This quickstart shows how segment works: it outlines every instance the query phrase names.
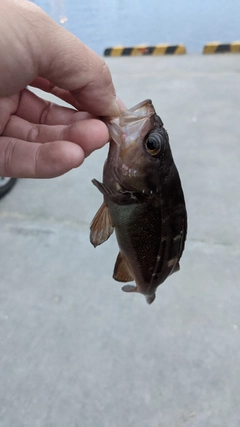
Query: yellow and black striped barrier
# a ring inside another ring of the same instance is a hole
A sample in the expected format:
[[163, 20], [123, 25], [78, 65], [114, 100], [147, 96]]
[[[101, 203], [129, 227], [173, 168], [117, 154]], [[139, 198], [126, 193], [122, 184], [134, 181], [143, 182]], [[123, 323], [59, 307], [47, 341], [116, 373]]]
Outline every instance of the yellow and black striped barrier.
[[225, 53], [240, 53], [240, 41], [235, 41], [235, 42], [223, 44], [219, 42], [212, 42], [208, 43], [204, 46], [203, 53], [206, 54]]
[[155, 55], [181, 55], [186, 53], [186, 49], [184, 45], [180, 44], [176, 45], [160, 44], [154, 45], [156, 46], [138, 45], [133, 47], [129, 47], [117, 46], [105, 49], [104, 56], [134, 56]]

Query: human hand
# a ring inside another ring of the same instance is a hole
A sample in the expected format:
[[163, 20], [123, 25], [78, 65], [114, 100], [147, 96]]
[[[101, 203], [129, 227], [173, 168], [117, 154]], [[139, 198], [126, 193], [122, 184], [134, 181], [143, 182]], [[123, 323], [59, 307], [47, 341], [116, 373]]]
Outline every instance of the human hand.
[[[102, 58], [97, 55], [70, 33], [57, 24], [37, 6], [25, 0], [1, 0], [0, 5], [0, 162], [0, 176], [19, 177], [46, 178], [58, 176], [80, 165], [92, 151], [103, 146], [108, 140], [108, 131], [106, 125], [99, 120], [99, 116], [117, 116], [120, 112], [109, 70]], [[53, 94], [69, 103], [79, 111], [50, 103], [38, 97], [25, 87], [31, 85]]]

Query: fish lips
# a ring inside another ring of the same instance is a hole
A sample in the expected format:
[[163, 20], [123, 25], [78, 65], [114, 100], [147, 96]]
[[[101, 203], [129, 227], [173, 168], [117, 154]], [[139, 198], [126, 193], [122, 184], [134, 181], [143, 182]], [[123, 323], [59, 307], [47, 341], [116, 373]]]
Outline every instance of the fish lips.
[[133, 144], [136, 144], [140, 140], [141, 142], [144, 137], [151, 129], [154, 125], [154, 119], [152, 119], [156, 114], [155, 110], [152, 104], [151, 100], [146, 100], [132, 108], [121, 113], [118, 117], [111, 120], [110, 121], [106, 120], [106, 124], [108, 128], [111, 139], [122, 149], [120, 150], [126, 149]]

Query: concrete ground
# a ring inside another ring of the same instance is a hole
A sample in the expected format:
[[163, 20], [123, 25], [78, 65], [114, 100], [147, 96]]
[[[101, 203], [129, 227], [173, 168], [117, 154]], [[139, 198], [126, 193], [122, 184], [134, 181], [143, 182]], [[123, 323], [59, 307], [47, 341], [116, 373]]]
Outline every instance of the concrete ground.
[[0, 202], [1, 252], [0, 277], [0, 427], [240, 427], [240, 221], [240, 56], [206, 56], [114, 58], [108, 60], [118, 94], [130, 107], [146, 98], [151, 98], [169, 133], [173, 152], [181, 177], [187, 204], [189, 219], [188, 239], [181, 264], [181, 271], [168, 279], [158, 290], [155, 302], [149, 307], [142, 295], [122, 293], [120, 284], [112, 279], [112, 271], [118, 251], [114, 236], [95, 250], [89, 242], [89, 224], [103, 198], [91, 182], [92, 177], [100, 180], [106, 149], [96, 152], [77, 170], [55, 180], [19, 180], [15, 188]]

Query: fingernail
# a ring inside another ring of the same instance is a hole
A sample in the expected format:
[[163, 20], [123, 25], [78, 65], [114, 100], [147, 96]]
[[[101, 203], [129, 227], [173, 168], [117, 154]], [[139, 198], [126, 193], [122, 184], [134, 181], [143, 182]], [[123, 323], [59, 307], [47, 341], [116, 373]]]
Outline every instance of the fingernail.
[[108, 114], [105, 115], [111, 117], [116, 117], [120, 115], [121, 113], [127, 109], [125, 105], [121, 99], [117, 96], [116, 96], [113, 102], [108, 110]]
[[108, 110], [109, 110], [109, 113], [107, 115], [111, 117], [116, 117], [120, 115], [121, 111], [121, 110], [116, 98], [115, 98], [111, 105], [110, 106]]

